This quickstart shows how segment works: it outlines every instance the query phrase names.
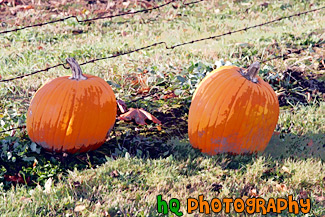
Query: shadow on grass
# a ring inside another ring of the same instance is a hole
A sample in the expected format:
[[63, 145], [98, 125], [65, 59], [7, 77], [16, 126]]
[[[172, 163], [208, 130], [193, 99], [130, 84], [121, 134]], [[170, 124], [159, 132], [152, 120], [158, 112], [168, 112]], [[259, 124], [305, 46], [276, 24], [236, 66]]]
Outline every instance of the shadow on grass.
[[263, 153], [266, 156], [270, 156], [275, 159], [302, 159], [313, 158], [320, 159], [325, 162], [325, 134], [316, 134], [308, 133], [301, 136], [290, 133], [288, 134], [280, 135], [274, 134], [271, 139], [267, 147]]
[[[31, 153], [28, 155], [37, 159], [37, 163], [18, 160], [13, 164], [0, 161], [0, 166], [4, 167], [6, 172], [2, 172], [4, 186], [9, 188], [12, 184], [23, 183], [33, 186], [44, 183], [49, 178], [57, 179], [57, 175], [60, 173], [66, 174], [69, 170], [79, 169], [78, 170], [93, 168], [104, 163], [109, 159], [115, 159], [127, 155], [144, 159], [156, 159], [168, 157], [172, 155], [175, 160], [180, 162], [201, 157], [204, 158], [211, 158], [224, 169], [236, 169], [245, 168], [245, 165], [250, 164], [256, 157], [261, 156], [270, 157], [275, 160], [315, 158], [325, 160], [325, 149], [324, 144], [325, 138], [325, 134], [308, 134], [301, 136], [290, 134], [284, 134], [282, 135], [274, 134], [269, 144], [263, 153], [241, 155], [221, 154], [214, 156], [210, 156], [203, 154], [198, 150], [193, 148], [189, 143], [187, 135], [187, 119], [188, 107], [183, 106], [176, 108], [171, 108], [167, 111], [153, 113], [156, 117], [162, 121], [163, 125], [161, 130], [154, 125], [148, 125], [141, 127], [133, 123], [125, 123], [122, 121], [118, 121], [111, 135], [111, 139], [98, 149], [87, 153], [75, 154], [50, 153], [42, 149], [41, 154]], [[28, 140], [28, 136], [24, 135], [22, 139]]]

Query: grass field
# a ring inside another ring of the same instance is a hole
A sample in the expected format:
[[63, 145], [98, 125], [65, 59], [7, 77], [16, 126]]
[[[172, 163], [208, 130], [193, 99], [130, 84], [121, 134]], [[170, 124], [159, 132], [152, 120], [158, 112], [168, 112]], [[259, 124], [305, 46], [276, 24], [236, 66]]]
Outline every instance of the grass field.
[[[186, 198], [198, 198], [202, 193], [207, 201], [216, 198], [243, 198], [260, 197], [266, 199], [293, 196], [294, 200], [310, 198], [312, 206], [308, 214], [292, 214], [285, 210], [281, 214], [270, 213], [266, 216], [325, 216], [325, 103], [325, 66], [324, 61], [325, 9], [211, 40], [194, 43], [168, 50], [162, 45], [119, 57], [88, 64], [81, 67], [83, 72], [99, 76], [110, 84], [117, 98], [123, 100], [129, 108], [142, 108], [154, 115], [163, 123], [160, 131], [153, 122], [143, 126], [117, 120], [109, 141], [97, 150], [88, 153], [72, 155], [50, 153], [31, 142], [25, 129], [0, 134], [0, 216], [161, 216], [157, 211], [157, 195], [161, 195], [166, 202], [173, 198], [179, 198], [181, 205], [180, 209], [186, 217]], [[0, 76], [5, 79], [25, 74], [60, 63], [64, 63], [66, 58], [74, 57], [79, 63], [146, 46], [156, 42], [165, 41], [169, 46], [188, 41], [220, 34], [296, 13], [325, 6], [322, 0], [303, 1], [297, 0], [275, 1], [217, 1], [213, 0], [185, 6], [180, 1], [150, 12], [94, 21], [89, 24], [70, 19], [57, 23], [0, 35]], [[292, 54], [262, 64], [259, 75], [269, 82], [277, 94], [280, 102], [280, 117], [271, 141], [265, 151], [256, 155], [234, 156], [225, 154], [209, 157], [192, 148], [188, 141], [187, 128], [188, 112], [194, 90], [205, 75], [221, 65], [230, 64], [246, 67], [255, 61], [262, 61], [288, 52]], [[0, 131], [5, 130], [25, 124], [27, 110], [32, 97], [41, 85], [59, 76], [70, 75], [70, 71], [61, 67], [13, 81], [0, 83]], [[113, 2], [87, 5], [71, 1], [55, 6], [45, 1], [29, 10], [21, 10], [6, 17], [2, 11], [15, 8], [8, 3], [0, 3], [0, 20], [3, 24], [0, 31], [15, 28], [14, 24], [26, 25], [64, 17], [76, 13], [80, 19], [96, 17], [98, 13]], [[128, 4], [118, 4], [110, 9], [115, 13], [140, 9], [146, 5]], [[232, 208], [231, 217], [248, 215], [236, 213]], [[222, 212], [210, 216], [230, 216]], [[189, 216], [202, 216], [197, 210]], [[140, 78], [146, 81], [135, 84]], [[300, 52], [294, 52], [302, 48], [307, 48]], [[169, 211], [169, 216], [176, 216]]]

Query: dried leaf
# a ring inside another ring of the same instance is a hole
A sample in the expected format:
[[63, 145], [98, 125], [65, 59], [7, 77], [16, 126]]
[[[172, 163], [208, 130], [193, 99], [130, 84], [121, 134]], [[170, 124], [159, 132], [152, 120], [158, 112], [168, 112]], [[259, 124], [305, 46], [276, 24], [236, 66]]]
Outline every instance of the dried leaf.
[[153, 4], [148, 1], [140, 1], [141, 6], [144, 8], [149, 8], [154, 6], [154, 4]]
[[45, 190], [43, 191], [46, 193], [50, 193], [51, 192], [52, 184], [52, 178], [49, 178], [46, 182], [44, 186]]
[[118, 98], [117, 103], [118, 109], [117, 114], [119, 115], [124, 113], [127, 112], [127, 107], [126, 103], [122, 100], [119, 100]]
[[31, 198], [24, 197], [24, 196], [20, 198], [20, 201], [29, 203], [33, 201], [32, 200]]
[[321, 202], [325, 201], [325, 197], [323, 196], [315, 196], [315, 200], [318, 202]]
[[123, 37], [127, 36], [128, 34], [126, 31], [122, 31], [121, 34]]
[[119, 177], [119, 172], [116, 170], [115, 170], [110, 173], [111, 177], [112, 177], [114, 178]]
[[135, 86], [138, 85], [142, 86], [143, 87], [147, 87], [147, 76], [144, 75], [148, 72], [144, 71], [141, 73], [134, 74], [126, 78], [126, 80], [131, 82], [131, 84]]
[[257, 197], [258, 196], [257, 191], [257, 189], [255, 188], [253, 188], [249, 190], [248, 195], [252, 197]]
[[[22, 174], [17, 174], [19, 175], [12, 175], [14, 176], [8, 175], [4, 175], [4, 179], [7, 181], [10, 181], [14, 183], [15, 184], [19, 183], [24, 184], [25, 184], [25, 180], [24, 179], [21, 175]], [[27, 185], [30, 181], [30, 177], [27, 177], [26, 180]]]
[[287, 188], [285, 184], [276, 184], [276, 187], [277, 191], [282, 192], [286, 192], [287, 190]]
[[298, 198], [301, 199], [305, 199], [309, 197], [309, 193], [307, 191], [301, 190], [299, 193], [299, 194]]
[[168, 99], [177, 97], [174, 92], [170, 92], [166, 94], [163, 96], [163, 99]]
[[33, 6], [29, 5], [25, 6], [27, 5], [19, 5], [15, 7], [14, 7], [10, 9], [9, 9], [12, 15], [14, 15], [19, 11], [24, 11], [29, 10], [34, 8]]
[[150, 87], [144, 87], [140, 88], [137, 92], [139, 94], [144, 94], [149, 92], [150, 91]]
[[85, 209], [87, 207], [84, 205], [77, 205], [74, 210], [75, 212], [79, 212]]
[[290, 173], [290, 171], [287, 167], [284, 166], [281, 168], [282, 170], [283, 171], [286, 173]]
[[130, 1], [126, 1], [128, 2], [123, 2], [122, 5], [123, 5], [125, 9], [129, 7], [130, 3]]
[[122, 120], [126, 121], [130, 121], [134, 120], [137, 124], [142, 125], [146, 125], [146, 122], [145, 122], [147, 119], [150, 120], [155, 123], [160, 124], [162, 123], [155, 117], [149, 113], [142, 109], [141, 108], [139, 109], [130, 108], [128, 112], [119, 116], [119, 119]]
[[[98, 9], [100, 10], [96, 10], [92, 13], [94, 13], [98, 16], [96, 17], [101, 17], [107, 15], [108, 12], [106, 10]], [[83, 9], [82, 13], [84, 14], [85, 12]]]

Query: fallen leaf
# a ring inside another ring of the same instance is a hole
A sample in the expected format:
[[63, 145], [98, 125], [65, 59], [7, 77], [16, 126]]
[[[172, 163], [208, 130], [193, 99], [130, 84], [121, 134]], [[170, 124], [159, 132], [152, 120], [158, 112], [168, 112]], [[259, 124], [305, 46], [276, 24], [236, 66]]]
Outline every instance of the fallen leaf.
[[36, 161], [34, 161], [33, 166], [34, 169], [36, 167], [38, 162]]
[[299, 192], [298, 199], [305, 199], [309, 197], [309, 193], [306, 191], [302, 190]]
[[[93, 13], [97, 15], [97, 17], [101, 17], [106, 15], [108, 12], [108, 11], [101, 9], [97, 10], [96, 9]], [[80, 13], [85, 14], [86, 10], [85, 9]]]
[[135, 86], [138, 85], [145, 87], [147, 86], [146, 81], [147, 83], [147, 78], [144, 74], [148, 73], [145, 71], [142, 72], [144, 73], [140, 73], [134, 74], [126, 78], [126, 80], [131, 82], [131, 84]]
[[163, 96], [163, 99], [168, 99], [177, 97], [174, 92], [170, 92], [166, 94]]
[[74, 210], [75, 212], [79, 212], [85, 209], [87, 207], [84, 205], [77, 205]]
[[290, 171], [287, 167], [283, 166], [281, 169], [286, 173], [290, 173]]
[[248, 195], [249, 193], [249, 196], [253, 197], [257, 197], [258, 196], [256, 188], [252, 188], [251, 190], [250, 188]]
[[144, 8], [151, 8], [155, 6], [154, 4], [149, 1], [139, 1], [140, 5]]
[[126, 36], [129, 34], [125, 31], [123, 31], [122, 30], [121, 35], [125, 37]]
[[24, 197], [24, 196], [20, 198], [20, 201], [24, 202], [28, 202], [28, 203], [32, 202], [32, 199], [30, 198]]
[[126, 10], [127, 7], [128, 9], [129, 4], [130, 6], [130, 1], [126, 1], [128, 2], [123, 2], [122, 4]]
[[16, 6], [12, 8], [9, 9], [12, 15], [14, 15], [19, 11], [24, 11], [29, 10], [35, 8], [31, 5], [26, 5], [28, 6], [24, 5], [20, 5]]
[[149, 92], [150, 91], [150, 87], [144, 87], [140, 88], [137, 92], [137, 94], [144, 94]]
[[119, 172], [116, 170], [115, 170], [110, 173], [111, 177], [112, 177], [114, 178], [119, 177]]
[[5, 181], [10, 181], [14, 183], [15, 184], [20, 183], [22, 184], [28, 184], [30, 181], [30, 177], [27, 177], [26, 179], [26, 183], [25, 182], [24, 178], [21, 175], [21, 174], [10, 176], [12, 175], [6, 175], [5, 173], [4, 177]]
[[325, 197], [323, 196], [315, 196], [315, 200], [318, 202], [321, 202], [325, 201]]
[[44, 186], [45, 190], [43, 191], [46, 193], [50, 193], [51, 192], [52, 184], [52, 178], [49, 178], [46, 182]]
[[287, 188], [285, 184], [276, 184], [276, 187], [277, 191], [282, 192], [286, 192], [287, 190]]
[[127, 112], [127, 106], [126, 104], [123, 100], [119, 100], [118, 98], [117, 103], [118, 108], [117, 113], [118, 115], [122, 114], [126, 112]]
[[139, 109], [130, 108], [128, 112], [119, 116], [119, 119], [122, 120], [126, 121], [130, 121], [134, 120], [137, 124], [142, 125], [146, 125], [146, 122], [145, 122], [147, 119], [150, 120], [155, 123], [160, 124], [162, 123], [155, 117], [146, 111], [141, 108]]

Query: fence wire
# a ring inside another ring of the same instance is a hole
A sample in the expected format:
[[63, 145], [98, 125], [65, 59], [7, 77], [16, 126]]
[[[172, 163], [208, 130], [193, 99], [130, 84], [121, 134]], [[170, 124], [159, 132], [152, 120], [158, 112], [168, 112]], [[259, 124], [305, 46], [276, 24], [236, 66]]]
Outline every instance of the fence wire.
[[23, 129], [27, 127], [25, 125], [21, 125], [23, 126], [20, 126], [6, 130], [0, 131], [0, 134], [6, 133], [11, 131], [19, 129]]
[[[315, 44], [312, 45], [304, 48], [299, 49], [292, 51], [287, 52], [287, 53], [270, 58], [260, 62], [262, 64], [263, 64], [269, 61], [281, 58], [281, 59], [285, 59], [287, 57], [291, 54], [295, 54], [293, 53], [299, 54], [301, 51], [315, 47], [320, 47], [323, 43], [324, 45], [324, 41], [321, 41], [321, 43]], [[20, 126], [6, 130], [0, 131], [0, 134], [6, 133], [14, 130], [21, 129], [25, 129], [26, 127], [27, 126], [23, 125], [21, 126]], [[148, 94], [139, 98], [135, 99], [129, 102], [135, 102], [157, 93], [162, 91], [157, 91], [159, 92], [153, 92], [155, 93]], [[87, 62], [83, 63], [81, 64], [87, 64]], [[126, 52], [124, 55], [127, 54]], [[62, 65], [64, 64], [59, 64]]]
[[[76, 17], [78, 16], [70, 16], [63, 18], [55, 20], [42, 23], [35, 24], [26, 26], [23, 27], [10, 30], [1, 31], [0, 34], [0, 35], [3, 34], [12, 32], [16, 32], [21, 30], [30, 28], [43, 26], [46, 25], [55, 23], [62, 22], [69, 19], [73, 18], [79, 23], [85, 23], [103, 19], [109, 19], [122, 16], [131, 15], [148, 12], [162, 8], [172, 3], [178, 2], [180, 0], [172, 0], [168, 2], [151, 8], [138, 10], [138, 11], [122, 13], [114, 15], [104, 16], [102, 16], [94, 18], [82, 20], [80, 20]], [[200, 0], [196, 1], [185, 3], [181, 4], [184, 6], [187, 6], [199, 3], [206, 0]]]
[[[269, 21], [259, 24], [251, 26], [221, 34], [209, 37], [194, 40], [182, 43], [177, 44], [172, 46], [168, 46], [166, 42], [158, 42], [147, 46], [124, 52], [117, 52], [107, 57], [100, 58], [94, 59], [81, 63], [80, 65], [85, 65], [89, 63], [93, 63], [101, 60], [113, 58], [129, 54], [143, 50], [160, 45], [164, 44], [166, 49], [173, 49], [177, 47], [198, 42], [207, 40], [214, 39], [240, 32], [270, 24], [276, 22], [305, 14], [324, 9], [325, 6], [318, 8], [307, 11], [294, 14], [287, 16], [282, 17]], [[284, 59], [291, 54], [295, 53], [299, 53], [304, 50], [314, 47], [318, 47], [325, 43], [322, 40], [320, 43], [314, 44], [307, 47], [288, 52], [284, 54], [272, 57], [265, 60], [261, 61], [261, 63], [265, 63], [269, 61], [281, 58]], [[6, 82], [14, 80], [19, 79], [42, 72], [50, 70], [50, 69], [62, 66], [67, 69], [70, 69], [62, 63], [40, 70], [38, 70], [28, 74], [22, 75], [12, 78], [0, 80], [0, 82]], [[171, 1], [156, 7], [139, 11], [121, 14], [117, 15], [97, 18], [86, 20], [80, 22], [87, 22], [98, 19], [103, 19], [126, 15], [127, 14], [132, 14], [139, 13], [156, 9], [160, 8], [169, 4], [177, 1]], [[58, 22], [75, 17], [73, 16], [65, 18], [59, 20], [51, 21], [47, 23], [38, 24], [33, 26], [27, 26], [22, 28], [32, 28], [30, 27], [45, 25], [51, 23]], [[9, 132], [14, 130], [27, 128], [23, 125], [17, 127], [6, 130], [0, 131], [0, 134]], [[188, 3], [184, 3], [184, 5], [194, 4], [205, 0], [200, 0], [198, 1]], [[10, 31], [17, 31], [22, 29], [21, 27], [20, 29], [12, 30]], [[0, 32], [1, 35], [6, 32]]]
[[[325, 6], [318, 8], [298, 13], [287, 16], [282, 17], [272, 20], [259, 24], [250, 26], [236, 30], [221, 34], [194, 40], [170, 46], [168, 46], [166, 42], [159, 42], [146, 46], [132, 50], [124, 51], [126, 52], [119, 51], [107, 57], [98, 58], [87, 61], [80, 64], [81, 65], [85, 65], [89, 63], [93, 63], [102, 60], [114, 58], [136, 52], [160, 45], [164, 44], [165, 45], [165, 49], [173, 49], [177, 47], [195, 43], [202, 41], [214, 39], [240, 32], [247, 31], [247, 30], [268, 25], [272, 23], [278, 22], [284, 19], [289, 19], [293, 17], [296, 17], [309, 13], [324, 9], [325, 7]], [[0, 84], [2, 82], [6, 82], [14, 80], [19, 79], [36, 74], [40, 72], [49, 71], [47, 70], [61, 66], [62, 66], [66, 69], [69, 69], [69, 67], [64, 65], [62, 62], [61, 64], [57, 64], [53, 66], [48, 67], [44, 69], [35, 71], [30, 73], [11, 78], [7, 79], [4, 79], [0, 80]], [[272, 58], [273, 59], [280, 58], [282, 57], [283, 59], [283, 55]], [[271, 60], [264, 60], [266, 61], [262, 61], [262, 63], [264, 63]]]

